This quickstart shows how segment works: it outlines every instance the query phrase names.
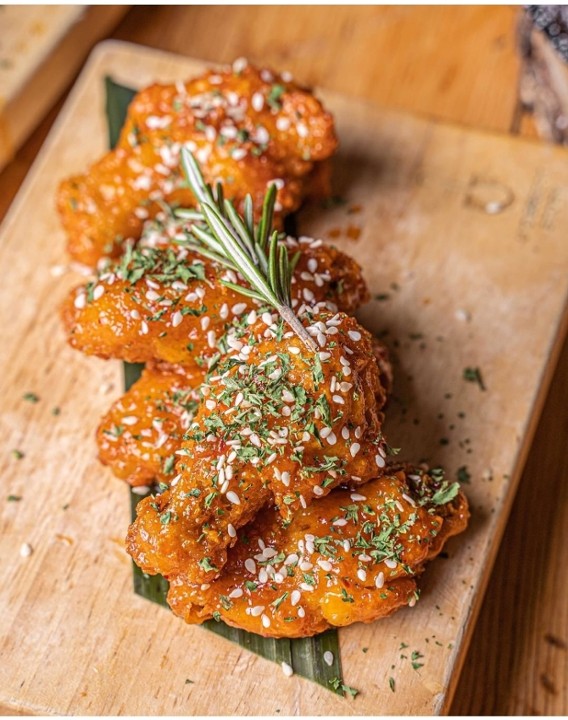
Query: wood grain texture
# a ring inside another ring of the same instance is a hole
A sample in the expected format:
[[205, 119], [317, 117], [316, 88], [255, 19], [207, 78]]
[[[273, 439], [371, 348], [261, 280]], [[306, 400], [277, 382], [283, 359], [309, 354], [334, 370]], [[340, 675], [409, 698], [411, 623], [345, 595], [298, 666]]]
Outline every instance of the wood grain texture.
[[[0, 613], [9, 632], [1, 642], [0, 701], [4, 707], [35, 712], [113, 713], [328, 714], [432, 714], [446, 710], [528, 445], [558, 347], [566, 295], [568, 254], [561, 230], [568, 219], [568, 207], [556, 200], [567, 188], [566, 152], [401, 116], [327, 94], [326, 100], [336, 114], [343, 146], [336, 165], [336, 186], [348, 204], [327, 212], [309, 208], [300, 219], [301, 227], [332, 238], [362, 262], [374, 293], [389, 292], [390, 300], [372, 303], [362, 314], [366, 324], [385, 335], [397, 359], [397, 385], [391, 409], [391, 439], [411, 456], [444, 463], [451, 473], [466, 463], [474, 481], [468, 490], [475, 513], [469, 531], [449, 546], [450, 560], [435, 563], [425, 577], [423, 598], [416, 608], [377, 624], [340, 631], [346, 681], [364, 691], [354, 704], [301, 679], [287, 680], [275, 666], [197, 628], [185, 627], [168, 613], [131, 594], [129, 563], [120, 545], [129, 512], [125, 489], [96, 464], [91, 434], [99, 416], [120, 390], [119, 365], [82, 357], [65, 346], [55, 309], [73, 278], [54, 279], [45, 269], [63, 260], [63, 237], [53, 210], [52, 195], [58, 179], [78, 169], [104, 149], [105, 137], [102, 109], [102, 76], [110, 71], [118, 81], [130, 84], [185, 77], [194, 64], [142, 50], [109, 46], [100, 50], [75, 90], [3, 230], [1, 253], [11, 268], [9, 291], [3, 294], [3, 434], [8, 446], [26, 452], [21, 461], [2, 454], [8, 491], [24, 500], [1, 506], [2, 559], [9, 578]], [[417, 674], [399, 654], [401, 641], [426, 654], [425, 667]], [[461, 379], [464, 365], [482, 366], [488, 392]], [[28, 559], [18, 555], [21, 542], [29, 542], [35, 551]], [[25, 391], [37, 392], [41, 401], [32, 405], [21, 400]], [[484, 211], [497, 200], [505, 205], [497, 215]], [[360, 230], [357, 241], [348, 239], [351, 226]], [[388, 676], [396, 677], [396, 693], [388, 689]], [[69, 129], [82, 128], [80, 145]], [[63, 409], [56, 419], [50, 413], [55, 405]], [[533, 323], [535, 305], [543, 322]]]
[[94, 44], [112, 30], [126, 11], [125, 6], [93, 7], [56, 5], [50, 7], [29, 5], [25, 6], [0, 6], [0, 25], [2, 32], [0, 39], [0, 168], [13, 157], [14, 153], [72, 80]]
[[[354, 77], [358, 94], [376, 102], [468, 124], [537, 137], [533, 120], [517, 104], [518, 67], [515, 32], [518, 10], [510, 7], [364, 8], [279, 8], [259, 6], [247, 9], [234, 7], [132, 8], [113, 36], [165, 49], [220, 61], [242, 55], [277, 64], [280, 56], [303, 79], [350, 94]], [[565, 589], [568, 585], [568, 546], [560, 540], [566, 537], [565, 499], [568, 459], [567, 432], [568, 350], [565, 346], [530, 454], [461, 677], [451, 712], [465, 715], [568, 714], [566, 670], [568, 623]], [[0, 175], [0, 219], [4, 215], [59, 111], [59, 101]], [[367, 32], [366, 21], [373, 14], [375, 32]], [[451, 88], [437, 80], [452, 75]], [[547, 592], [534, 591], [546, 580]]]

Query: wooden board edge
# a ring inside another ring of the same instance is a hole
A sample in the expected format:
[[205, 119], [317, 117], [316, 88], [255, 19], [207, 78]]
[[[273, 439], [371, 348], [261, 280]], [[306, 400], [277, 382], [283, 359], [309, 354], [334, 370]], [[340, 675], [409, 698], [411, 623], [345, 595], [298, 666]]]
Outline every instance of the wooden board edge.
[[86, 6], [83, 13], [71, 22], [69, 26], [51, 50], [25, 81], [19, 91], [0, 108], [0, 169], [11, 160], [20, 147], [73, 80], [78, 70], [84, 62], [89, 50], [102, 37], [113, 29], [127, 12], [128, 6]]

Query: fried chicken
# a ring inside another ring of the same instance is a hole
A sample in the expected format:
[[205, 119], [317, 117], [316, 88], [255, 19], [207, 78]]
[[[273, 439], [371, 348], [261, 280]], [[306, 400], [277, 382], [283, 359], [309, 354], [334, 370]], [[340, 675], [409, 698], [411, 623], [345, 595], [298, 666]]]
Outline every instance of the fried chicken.
[[468, 515], [466, 499], [461, 492], [415, 468], [400, 468], [391, 471], [354, 492], [347, 490], [336, 490], [308, 508], [298, 510], [288, 527], [283, 527], [278, 512], [273, 508], [264, 509], [253, 522], [239, 531], [236, 543], [229, 551], [227, 562], [218, 578], [203, 584], [191, 584], [183, 574], [172, 577], [167, 601], [175, 613], [190, 623], [201, 623], [211, 617], [260, 635], [276, 637], [307, 637], [335, 626], [344, 626], [357, 622], [370, 622], [390, 614], [401, 606], [414, 604], [418, 596], [415, 576], [422, 572], [425, 563], [441, 551], [445, 541], [465, 528]]
[[321, 349], [318, 353], [309, 352], [276, 314], [266, 312], [249, 327], [236, 328], [226, 341], [231, 351], [213, 368], [201, 390], [204, 399], [185, 438], [170, 490], [139, 502], [137, 520], [132, 524], [127, 541], [128, 550], [144, 572], [168, 575], [181, 572], [196, 581], [217, 574], [226, 561], [226, 547], [235, 542], [237, 529], [252, 520], [258, 511], [268, 502], [276, 505], [285, 522], [290, 520], [295, 511], [328, 494], [332, 488], [348, 482], [354, 485], [366, 482], [384, 471], [387, 448], [381, 432], [382, 412], [386, 394], [373, 352], [372, 336], [351, 317], [323, 312], [311, 318], [304, 314], [303, 322]]
[[[200, 400], [199, 388], [205, 377], [205, 370], [189, 370], [181, 366], [151, 363], [144, 370], [142, 375], [122, 397], [114, 403], [102, 420], [97, 431], [97, 441], [100, 462], [110, 467], [115, 476], [134, 486], [142, 486], [157, 483], [167, 484], [174, 476], [174, 454], [181, 448], [183, 436], [193, 419]], [[392, 380], [392, 371], [386, 348], [373, 338], [373, 352], [380, 373], [380, 386], [389, 394]]]
[[203, 373], [199, 370], [193, 373], [183, 368], [170, 367], [162, 368], [152, 364], [143, 370], [139, 380], [116, 402], [102, 419], [96, 434], [100, 462], [111, 467], [115, 476], [126, 481], [133, 487], [156, 483], [167, 484], [173, 479], [175, 452], [181, 448], [183, 436], [191, 424], [200, 402], [199, 387], [203, 379]]
[[92, 165], [87, 173], [67, 179], [59, 188], [57, 206], [68, 240], [68, 252], [75, 261], [94, 267], [102, 257], [120, 255], [126, 238], [140, 238], [143, 221], [159, 212], [161, 201], [186, 206], [195, 205], [194, 196], [184, 183], [180, 165], [180, 149], [185, 146], [195, 154], [208, 182], [223, 182], [225, 193], [240, 210], [247, 192], [252, 195], [256, 207], [260, 207], [268, 185], [274, 181], [278, 188], [276, 211], [279, 218], [297, 209], [312, 187], [319, 193], [326, 182], [326, 173], [320, 166], [338, 147], [332, 117], [310, 91], [293, 82], [289, 77], [241, 63], [229, 69], [211, 70], [188, 82], [168, 85], [153, 85], [139, 92], [130, 105], [117, 147]]
[[[223, 284], [223, 279], [246, 286], [246, 282], [232, 270], [185, 247], [171, 243], [165, 246], [155, 245], [127, 251], [120, 262], [112, 263], [98, 275], [97, 279], [72, 291], [62, 306], [62, 316], [71, 346], [83, 352], [105, 358], [117, 358], [132, 362], [146, 362], [155, 359], [195, 368], [204, 366], [224, 348], [225, 336], [231, 325], [252, 322], [261, 308], [258, 301], [241, 294]], [[336, 249], [311, 238], [294, 239], [289, 237], [283, 240], [290, 254], [300, 253], [291, 288], [292, 303], [297, 313], [304, 307], [324, 302], [329, 309], [351, 312], [368, 300], [368, 291], [357, 263]]]

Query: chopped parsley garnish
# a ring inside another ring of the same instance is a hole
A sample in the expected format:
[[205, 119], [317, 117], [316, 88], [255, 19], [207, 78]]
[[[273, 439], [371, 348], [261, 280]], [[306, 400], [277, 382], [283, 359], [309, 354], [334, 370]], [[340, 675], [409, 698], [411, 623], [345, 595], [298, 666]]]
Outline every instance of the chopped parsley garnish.
[[23, 400], [24, 400], [33, 404], [37, 403], [40, 399], [38, 395], [36, 393], [32, 392], [26, 392], [23, 396]]
[[457, 479], [460, 484], [470, 484], [471, 475], [468, 470], [467, 466], [463, 466], [458, 469], [457, 474]]
[[212, 571], [217, 571], [218, 569], [211, 563], [211, 559], [208, 557], [204, 557], [198, 561], [198, 565], [204, 570], [207, 572]]
[[483, 380], [481, 372], [479, 367], [466, 367], [463, 371], [463, 379], [469, 382], [477, 383], [482, 391], [486, 390]]

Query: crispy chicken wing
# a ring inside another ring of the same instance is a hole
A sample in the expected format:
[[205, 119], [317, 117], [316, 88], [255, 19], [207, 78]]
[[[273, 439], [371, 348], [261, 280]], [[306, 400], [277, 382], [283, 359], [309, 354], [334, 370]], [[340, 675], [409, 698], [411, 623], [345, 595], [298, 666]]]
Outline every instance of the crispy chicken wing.
[[[101, 421], [97, 433], [100, 462], [110, 467], [116, 476], [134, 486], [150, 485], [155, 482], [166, 484], [174, 477], [174, 454], [181, 448], [183, 435], [188, 430], [200, 400], [199, 387], [205, 378], [205, 371], [197, 370], [193, 371], [180, 366], [153, 363], [145, 368], [140, 379], [115, 403]], [[373, 338], [373, 352], [380, 372], [380, 385], [389, 393], [392, 374], [390, 362], [385, 348]]]
[[154, 483], [169, 483], [173, 477], [175, 453], [181, 447], [183, 436], [191, 424], [200, 402], [199, 387], [203, 379], [203, 374], [199, 369], [192, 373], [184, 368], [161, 368], [151, 365], [144, 370], [139, 380], [116, 402], [102, 419], [96, 435], [100, 462], [111, 467], [116, 477], [126, 480], [131, 486], [142, 486]]
[[332, 117], [309, 91], [293, 82], [289, 77], [241, 63], [231, 69], [213, 70], [185, 83], [151, 86], [138, 93], [132, 102], [117, 147], [94, 164], [86, 174], [69, 178], [60, 185], [57, 205], [68, 239], [68, 252], [74, 260], [94, 267], [101, 257], [120, 255], [125, 238], [139, 239], [143, 220], [156, 214], [160, 208], [160, 201], [187, 206], [195, 205], [193, 194], [184, 184], [180, 166], [180, 150], [184, 145], [195, 154], [208, 182], [223, 181], [226, 195], [240, 208], [247, 193], [251, 193], [256, 206], [260, 206], [268, 185], [274, 181], [278, 188], [276, 212], [281, 216], [296, 210], [311, 187], [311, 174], [317, 168], [316, 189], [320, 190], [326, 176], [318, 167], [335, 152], [337, 144]]
[[[199, 623], [214, 617], [230, 625], [265, 636], [282, 637], [304, 637], [319, 633], [333, 626], [343, 626], [358, 622], [370, 622], [388, 615], [401, 606], [415, 603], [417, 597], [415, 576], [423, 570], [425, 562], [440, 552], [445, 541], [465, 528], [468, 515], [466, 499], [461, 492], [448, 502], [437, 488], [441, 484], [421, 470], [407, 468], [391, 471], [354, 492], [338, 489], [308, 508], [298, 510], [288, 527], [283, 527], [278, 511], [270, 507], [260, 512], [254, 522], [239, 531], [236, 543], [229, 551], [227, 562], [218, 578], [204, 584], [191, 584], [183, 574], [171, 578], [168, 601], [173, 611], [190, 623]], [[446, 487], [446, 497], [455, 496], [456, 489]]]
[[275, 503], [284, 519], [289, 520], [294, 512], [343, 483], [361, 484], [378, 475], [385, 466], [386, 447], [381, 433], [382, 411], [386, 396], [373, 350], [373, 337], [350, 316], [323, 312], [302, 320], [321, 348], [317, 354], [307, 350], [276, 314], [266, 312], [249, 327], [236, 329], [227, 340], [230, 351], [211, 371], [201, 390], [204, 399], [182, 445], [170, 490], [156, 497], [143, 500], [138, 506], [138, 516], [129, 533], [128, 550], [145, 572], [169, 575], [180, 571], [196, 579], [219, 571], [225, 562], [227, 546], [235, 541], [236, 529], [250, 521], [267, 501]]
[[[258, 301], [244, 296], [223, 284], [223, 279], [247, 285], [235, 272], [183, 246], [171, 244], [166, 247], [145, 247], [128, 251], [119, 262], [110, 265], [93, 281], [78, 288], [69, 295], [62, 308], [63, 320], [72, 346], [86, 353], [106, 358], [118, 358], [132, 362], [145, 362], [154, 359], [201, 368], [224, 347], [226, 333], [232, 325], [253, 322], [260, 307]], [[329, 308], [351, 312], [368, 300], [368, 292], [357, 263], [336, 249], [311, 238], [287, 238], [284, 242], [292, 255], [299, 251], [300, 257], [295, 269], [292, 287], [292, 301], [296, 311], [301, 313], [303, 307], [325, 302]]]

